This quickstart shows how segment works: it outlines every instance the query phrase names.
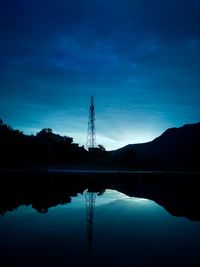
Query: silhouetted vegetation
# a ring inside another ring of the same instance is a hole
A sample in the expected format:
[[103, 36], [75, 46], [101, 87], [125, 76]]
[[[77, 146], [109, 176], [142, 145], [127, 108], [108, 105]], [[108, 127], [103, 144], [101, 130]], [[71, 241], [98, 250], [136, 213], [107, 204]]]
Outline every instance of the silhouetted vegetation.
[[178, 128], [169, 129], [160, 136], [151, 142], [140, 144], [130, 145], [114, 151], [108, 152], [103, 145], [98, 145], [98, 147], [87, 150], [83, 147], [73, 142], [73, 138], [53, 133], [52, 129], [48, 128], [43, 129], [35, 135], [25, 135], [21, 131], [12, 129], [11, 127], [5, 124], [0, 119], [0, 168], [31, 168], [56, 165], [61, 166], [70, 166], [76, 169], [85, 169], [104, 168], [144, 170], [148, 169], [159, 170], [181, 170], [200, 171], [200, 159], [199, 155], [200, 147], [200, 123], [188, 125]]
[[199, 190], [199, 174], [197, 173], [136, 173], [100, 173], [98, 174], [89, 172], [72, 174], [74, 173], [38, 171], [18, 171], [12, 172], [0, 171], [1, 176], [0, 185], [0, 214], [5, 214], [5, 212], [14, 210], [21, 205], [30, 205], [40, 213], [47, 213], [49, 208], [62, 204], [66, 204], [71, 202], [71, 197], [75, 196], [79, 193], [83, 193], [87, 189], [91, 192], [97, 192], [99, 196], [104, 193], [106, 189], [112, 189], [123, 193], [131, 197], [139, 197], [153, 200], [162, 206], [173, 215], [178, 216], [184, 216], [192, 220], [196, 220], [200, 221], [200, 212], [199, 203], [200, 199]]
[[88, 151], [84, 147], [77, 144], [73, 142], [73, 138], [65, 136], [60, 136], [59, 134], [55, 134], [50, 128], [46, 128], [37, 133], [36, 136], [32, 135], [31, 136], [25, 135], [19, 130], [14, 130], [9, 126], [3, 123], [1, 119], [0, 128], [0, 166], [7, 167], [29, 167], [45, 165], [64, 164], [71, 164], [83, 162], [87, 160], [88, 156]]
[[[160, 169], [164, 168], [168, 169], [189, 170], [199, 170], [200, 165], [198, 156], [200, 147], [199, 137], [200, 131], [200, 124], [188, 125], [181, 128], [168, 130], [163, 134], [151, 142], [145, 144], [131, 145], [115, 151], [107, 152], [104, 147], [100, 145], [87, 151], [83, 146], [73, 143], [73, 138], [53, 133], [52, 129], [48, 128], [43, 129], [35, 135], [29, 136], [18, 130], [14, 130], [0, 119], [0, 165], [4, 170], [0, 171], [1, 176], [0, 183], [0, 214], [16, 208], [20, 205], [27, 205], [31, 204], [38, 212], [47, 212], [49, 207], [70, 202], [72, 196], [82, 192], [86, 189], [97, 192], [101, 194], [107, 189], [114, 189], [124, 193], [130, 196], [137, 196], [152, 199], [163, 206], [174, 215], [181, 216], [185, 216], [191, 219], [200, 220], [200, 213], [198, 209], [195, 205], [199, 202], [198, 182], [199, 174], [181, 173], [167, 174], [145, 173], [126, 173], [120, 172], [120, 168], [143, 169]], [[41, 171], [20, 171], [8, 172], [12, 167], [24, 169], [28, 167], [54, 166], [55, 171], [58, 164], [60, 171], [62, 163], [66, 167], [67, 165], [77, 167], [84, 166], [89, 169], [97, 166], [118, 168], [119, 172], [105, 173], [97, 172], [96, 174], [88, 172], [77, 174], [61, 172]]]

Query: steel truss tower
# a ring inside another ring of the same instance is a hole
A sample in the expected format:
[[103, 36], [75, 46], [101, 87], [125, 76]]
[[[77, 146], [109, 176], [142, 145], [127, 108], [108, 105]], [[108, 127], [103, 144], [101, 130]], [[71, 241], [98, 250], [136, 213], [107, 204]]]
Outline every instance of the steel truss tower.
[[96, 193], [87, 191], [85, 194], [86, 211], [86, 215], [87, 231], [88, 249], [89, 254], [91, 254], [92, 247], [93, 233], [93, 227], [94, 221], [93, 223], [94, 213], [95, 201], [96, 197]]
[[95, 148], [96, 146], [96, 140], [95, 123], [95, 115], [94, 102], [94, 98], [92, 95], [91, 99], [91, 103], [89, 113], [88, 129], [87, 136], [86, 146], [89, 150], [89, 148]]

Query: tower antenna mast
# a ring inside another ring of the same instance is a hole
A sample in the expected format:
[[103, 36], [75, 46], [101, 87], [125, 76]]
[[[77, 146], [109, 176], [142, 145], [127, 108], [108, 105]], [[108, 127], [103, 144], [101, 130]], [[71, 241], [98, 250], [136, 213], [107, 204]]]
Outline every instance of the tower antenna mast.
[[86, 146], [88, 149], [91, 148], [95, 148], [96, 146], [96, 139], [95, 122], [95, 113], [94, 102], [94, 98], [92, 95], [91, 99], [91, 103], [89, 111], [89, 115], [88, 128], [87, 137]]

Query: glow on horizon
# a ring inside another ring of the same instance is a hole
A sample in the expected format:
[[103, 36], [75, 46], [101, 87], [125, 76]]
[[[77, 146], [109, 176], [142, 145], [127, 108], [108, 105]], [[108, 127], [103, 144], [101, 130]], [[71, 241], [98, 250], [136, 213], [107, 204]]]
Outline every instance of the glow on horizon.
[[[151, 141], [157, 137], [159, 136], [162, 131], [157, 131], [157, 136], [155, 130], [155, 134], [151, 133], [151, 134], [146, 131], [142, 134], [137, 135], [133, 129], [132, 133], [131, 131], [125, 135], [119, 135], [118, 140], [114, 139], [111, 138], [105, 135], [101, 134], [97, 134], [96, 138], [97, 140], [97, 144], [100, 144], [104, 146], [108, 151], [118, 149], [127, 145], [132, 144], [145, 143]], [[85, 146], [86, 142], [87, 132], [85, 129], [85, 133], [84, 133], [80, 130], [81, 131], [71, 130], [63, 130], [54, 128], [52, 129], [55, 134], [59, 134], [62, 136], [68, 136], [73, 138], [75, 144], [76, 143], [77, 143], [81, 146]], [[18, 130], [22, 130], [25, 134], [32, 135], [34, 135], [42, 129], [42, 128], [36, 128], [22, 127]], [[43, 128], [47, 128], [48, 127], [43, 127]]]
[[[132, 197], [128, 196], [127, 195], [116, 190], [110, 189], [106, 189], [104, 193], [101, 195], [100, 196], [96, 195], [95, 204], [96, 208], [98, 206], [102, 206], [113, 203], [120, 200], [127, 201], [130, 203], [134, 204], [139, 205], [149, 204], [153, 202], [153, 201], [143, 198]], [[79, 193], [78, 197], [74, 197], [72, 198], [72, 202], [73, 204], [82, 203], [82, 205], [85, 200], [85, 196], [84, 193], [86, 193], [87, 190], [85, 190], [83, 194], [84, 195], [80, 195]]]
[[[145, 143], [151, 141], [162, 134], [166, 129], [173, 127], [179, 127], [191, 121], [198, 122], [198, 111], [196, 106], [191, 109], [191, 106], [184, 107], [188, 114], [192, 113], [192, 118], [182, 117], [183, 108], [179, 105], [173, 107], [169, 104], [165, 106], [157, 105], [147, 105], [135, 104], [134, 105], [125, 102], [122, 107], [118, 110], [116, 106], [116, 102], [112, 103], [109, 108], [107, 104], [99, 105], [103, 101], [97, 97], [95, 97], [96, 125], [96, 136], [97, 144], [103, 145], [108, 151], [120, 148], [129, 144]], [[35, 134], [44, 128], [51, 128], [53, 132], [58, 134], [72, 137], [75, 143], [85, 147], [87, 135], [89, 104], [89, 98], [88, 98], [81, 102], [76, 102], [70, 106], [67, 102], [64, 106], [45, 105], [15, 102], [15, 101], [9, 103], [13, 107], [12, 116], [6, 112], [4, 112], [0, 115], [3, 121], [15, 129], [18, 129], [22, 131], [26, 134]], [[6, 102], [0, 107], [7, 108], [7, 103]]]
[[[56, 109], [50, 106], [44, 107], [46, 106], [13, 103], [13, 107], [16, 107], [17, 110], [22, 109], [26, 109], [26, 113], [16, 113], [16, 115], [5, 120], [6, 123], [14, 128], [23, 131], [26, 135], [35, 134], [44, 128], [51, 128], [54, 133], [64, 136], [69, 136], [73, 138], [74, 142], [82, 146], [86, 144], [88, 120], [88, 106], [85, 105], [82, 109], [80, 107], [67, 109], [61, 108]], [[143, 115], [143, 118], [133, 117], [128, 111], [124, 111], [120, 114], [114, 115], [112, 110], [104, 112], [97, 109], [96, 114], [96, 138], [97, 144], [103, 145], [108, 151], [120, 148], [129, 144], [143, 143], [151, 141], [160, 135], [169, 126], [173, 126], [165, 122], [161, 122], [159, 121], [152, 123], [155, 119]], [[123, 112], [126, 118], [126, 121], [123, 117]]]
[[[138, 106], [138, 107], [134, 114], [126, 110], [120, 111], [120, 114], [115, 115], [116, 109], [112, 109], [104, 111], [97, 108], [96, 113], [96, 138], [97, 144], [103, 145], [108, 151], [120, 148], [129, 144], [145, 143], [151, 141], [162, 134], [168, 128], [181, 126], [187, 122], [187, 118], [185, 119], [179, 120], [179, 124], [169, 118], [164, 117], [161, 112], [146, 114], [142, 107]], [[2, 116], [3, 121], [15, 129], [22, 130], [26, 135], [35, 134], [44, 128], [51, 128], [54, 133], [72, 137], [75, 143], [77, 143], [82, 146], [86, 144], [88, 120], [88, 104], [86, 100], [83, 107], [59, 108], [56, 109], [52, 106], [46, 106], [12, 103], [12, 106], [19, 112], [15, 112], [13, 116]], [[21, 112], [25, 109], [26, 113]], [[137, 113], [141, 113], [139, 117]]]

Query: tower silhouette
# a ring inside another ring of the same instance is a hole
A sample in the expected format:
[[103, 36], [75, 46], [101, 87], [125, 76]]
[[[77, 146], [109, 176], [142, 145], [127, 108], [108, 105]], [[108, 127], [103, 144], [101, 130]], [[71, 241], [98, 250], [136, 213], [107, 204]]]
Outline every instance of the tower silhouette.
[[[89, 254], [91, 254], [92, 245], [93, 235], [93, 227], [94, 209], [95, 205], [96, 193], [87, 191], [85, 194], [86, 212], [87, 233], [88, 249]], [[91, 100], [91, 102], [89, 111], [89, 115], [88, 128], [87, 137], [86, 146], [90, 152], [94, 153], [96, 148], [96, 140], [95, 121], [95, 113], [94, 102], [94, 98], [92, 95]]]
[[86, 146], [88, 149], [91, 148], [95, 148], [96, 146], [96, 139], [95, 122], [95, 113], [94, 102], [94, 98], [92, 95], [91, 99], [91, 103], [89, 111], [89, 115], [88, 128], [87, 137]]

